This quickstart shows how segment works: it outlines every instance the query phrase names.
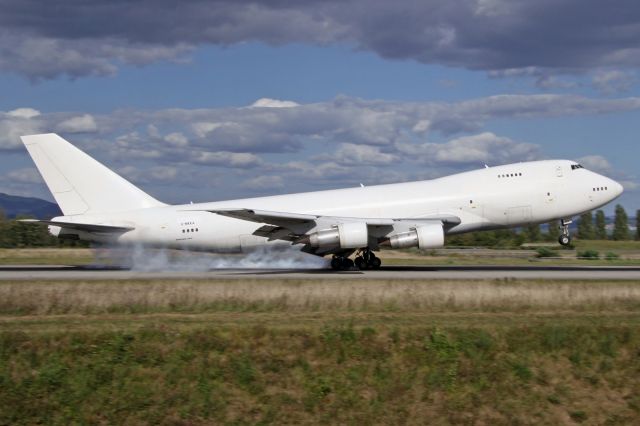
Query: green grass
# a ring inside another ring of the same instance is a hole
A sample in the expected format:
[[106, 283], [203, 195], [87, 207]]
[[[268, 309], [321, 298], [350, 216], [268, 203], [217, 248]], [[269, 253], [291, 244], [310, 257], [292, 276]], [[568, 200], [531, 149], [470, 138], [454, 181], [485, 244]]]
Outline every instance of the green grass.
[[589, 249], [600, 251], [620, 250], [627, 251], [629, 250], [634, 251], [640, 251], [640, 241], [631, 240], [625, 241], [599, 240], [574, 240], [573, 244], [580, 250]]
[[406, 328], [379, 325], [362, 327], [345, 320], [342, 324], [280, 329], [262, 325], [226, 327], [211, 325], [189, 329], [150, 326], [136, 331], [117, 331], [28, 334], [17, 332], [0, 332], [0, 423], [5, 424], [212, 424], [423, 424], [426, 418], [430, 424], [559, 424], [566, 418], [598, 424], [630, 424], [638, 420], [640, 408], [639, 385], [635, 379], [640, 363], [636, 352], [640, 341], [639, 328], [624, 325], [604, 326], [586, 322], [579, 325], [547, 323], [535, 328], [521, 325], [503, 328], [468, 326], [442, 327], [425, 323]]
[[610, 282], [485, 280], [471, 281], [358, 281], [300, 280], [158, 281], [133, 280], [66, 283], [57, 281], [0, 283], [0, 424], [191, 424], [471, 424], [636, 424], [640, 418], [640, 283], [634, 281]]

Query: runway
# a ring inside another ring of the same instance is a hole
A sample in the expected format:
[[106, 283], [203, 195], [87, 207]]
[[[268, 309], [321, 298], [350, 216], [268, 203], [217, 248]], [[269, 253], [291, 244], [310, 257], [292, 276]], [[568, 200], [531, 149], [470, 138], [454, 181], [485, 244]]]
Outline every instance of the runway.
[[200, 280], [259, 279], [334, 280], [338, 279], [397, 280], [431, 280], [518, 279], [573, 280], [640, 280], [640, 267], [576, 266], [436, 266], [392, 266], [384, 267], [379, 270], [353, 271], [336, 271], [320, 269], [220, 269], [193, 271], [140, 271], [124, 269], [115, 269], [58, 265], [49, 266], [31, 265], [2, 265], [0, 269], [0, 281], [39, 280], [89, 281], [94, 280], [123, 280], [142, 279], [146, 280], [169, 279], [196, 279]]

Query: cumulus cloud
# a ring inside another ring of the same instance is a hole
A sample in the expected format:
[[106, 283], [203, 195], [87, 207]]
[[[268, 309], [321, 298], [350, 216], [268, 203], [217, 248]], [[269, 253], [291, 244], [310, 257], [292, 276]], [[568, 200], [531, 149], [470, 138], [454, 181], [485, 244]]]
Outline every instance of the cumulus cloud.
[[172, 132], [164, 137], [164, 140], [170, 144], [177, 147], [183, 147], [187, 146], [189, 142], [186, 136], [179, 132]]
[[39, 115], [38, 111], [28, 108], [22, 108], [20, 109], [11, 111], [8, 113], [0, 114], [0, 150], [13, 150], [23, 147], [19, 136], [40, 133], [44, 123], [39, 119]]
[[247, 180], [243, 182], [243, 187], [253, 190], [270, 190], [279, 189], [284, 187], [284, 179], [280, 176], [274, 175], [266, 176], [262, 175]]
[[456, 165], [469, 164], [481, 165], [486, 164], [502, 164], [521, 161], [530, 161], [540, 158], [540, 147], [536, 144], [517, 142], [505, 137], [500, 137], [490, 132], [485, 132], [478, 134], [456, 138], [443, 143], [427, 143], [418, 145], [412, 144], [400, 144], [398, 147], [400, 151], [406, 154], [416, 161], [426, 164]]
[[83, 115], [72, 117], [65, 120], [59, 123], [56, 127], [57, 131], [61, 132], [72, 133], [86, 133], [93, 132], [97, 131], [97, 125], [92, 115], [88, 114], [83, 114]]
[[31, 108], [19, 108], [13, 110], [6, 113], [6, 115], [10, 117], [30, 119], [38, 116], [41, 114], [38, 110]]
[[4, 176], [8, 179], [15, 183], [32, 184], [38, 184], [42, 183], [42, 179], [40, 175], [35, 168], [23, 168], [10, 171]]
[[640, 8], [635, 0], [620, 0], [615, 7], [597, 0], [472, 0], [461, 2], [443, 2], [439, 0], [404, 0], [397, 2], [382, 0], [357, 0], [314, 2], [290, 2], [259, 0], [240, 2], [229, 0], [152, 1], [120, 2], [84, 1], [82, 8], [72, 1], [34, 2], [8, 0], [3, 2], [0, 18], [0, 69], [18, 73], [33, 79], [50, 78], [65, 74], [73, 77], [114, 74], [122, 63], [139, 65], [168, 60], [183, 60], [194, 49], [204, 45], [224, 46], [252, 41], [270, 44], [301, 43], [320, 45], [339, 43], [374, 52], [384, 58], [405, 59], [477, 70], [515, 70], [531, 68], [546, 70], [582, 71], [602, 67], [637, 67], [640, 63], [640, 49], [638, 45]]
[[610, 173], [612, 169], [611, 165], [608, 160], [604, 157], [600, 155], [588, 155], [577, 159], [576, 161], [581, 164], [586, 168], [598, 173], [606, 174]]
[[598, 70], [595, 74], [592, 79], [593, 86], [599, 91], [604, 94], [611, 94], [625, 92], [630, 90], [636, 79], [632, 73], [619, 70]]
[[299, 104], [293, 101], [279, 100], [267, 98], [262, 98], [255, 101], [250, 107], [257, 108], [286, 108], [299, 106]]
[[237, 167], [241, 168], [252, 167], [260, 165], [263, 161], [257, 155], [249, 153], [217, 152], [197, 152], [192, 155], [191, 158], [195, 163], [223, 167]]
[[[283, 186], [290, 192], [351, 185], [383, 183], [428, 178], [477, 167], [544, 158], [544, 149], [533, 140], [516, 140], [499, 134], [490, 127], [495, 120], [521, 120], [604, 114], [640, 110], [640, 98], [596, 99], [565, 95], [504, 95], [454, 102], [393, 102], [352, 98], [342, 96], [327, 102], [304, 104], [288, 108], [225, 108], [191, 109], [130, 110], [91, 115], [94, 126], [87, 126], [86, 114], [76, 112], [28, 113], [0, 113], [0, 148], [26, 155], [18, 137], [23, 134], [47, 132], [67, 122], [67, 131], [85, 131], [67, 136], [70, 141], [110, 167], [120, 168], [131, 180], [173, 189], [176, 198], [210, 199], [209, 195], [197, 195], [215, 182], [224, 182], [223, 189], [233, 197], [248, 191], [251, 195]], [[605, 158], [590, 156], [584, 158], [585, 165], [595, 170], [595, 164], [606, 167]], [[193, 187], [193, 182], [207, 182], [206, 187]]]
[[378, 165], [389, 164], [399, 159], [396, 156], [388, 153], [381, 152], [378, 146], [357, 145], [355, 144], [343, 143], [338, 148], [329, 158], [335, 158], [335, 161], [345, 165], [353, 165], [357, 164], [362, 165]]

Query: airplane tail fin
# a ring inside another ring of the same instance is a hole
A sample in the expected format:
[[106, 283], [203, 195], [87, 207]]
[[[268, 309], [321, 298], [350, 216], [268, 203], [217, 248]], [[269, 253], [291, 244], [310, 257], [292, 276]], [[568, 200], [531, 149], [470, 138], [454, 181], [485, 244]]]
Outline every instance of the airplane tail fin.
[[65, 216], [74, 215], [114, 212], [160, 206], [164, 205], [56, 134], [40, 134], [20, 137], [48, 187]]

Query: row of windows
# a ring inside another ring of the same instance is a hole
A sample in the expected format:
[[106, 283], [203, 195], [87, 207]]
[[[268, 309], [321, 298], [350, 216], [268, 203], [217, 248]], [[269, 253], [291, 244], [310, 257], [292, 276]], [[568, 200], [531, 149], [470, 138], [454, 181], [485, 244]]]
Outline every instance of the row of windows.
[[608, 187], [596, 187], [598, 188], [593, 188], [593, 190], [594, 192], [599, 191], [603, 191], [608, 190]]
[[498, 178], [500, 178], [515, 177], [522, 176], [522, 173], [513, 173], [509, 174], [504, 174], [498, 175]]
[[573, 170], [584, 168], [582, 165], [578, 164], [572, 164], [571, 167], [572, 171]]
[[198, 228], [193, 228], [191, 229], [185, 229], [187, 230], [183, 229], [182, 232], [182, 233], [197, 232], [198, 232]]

